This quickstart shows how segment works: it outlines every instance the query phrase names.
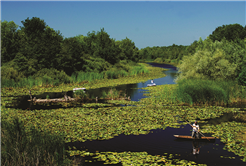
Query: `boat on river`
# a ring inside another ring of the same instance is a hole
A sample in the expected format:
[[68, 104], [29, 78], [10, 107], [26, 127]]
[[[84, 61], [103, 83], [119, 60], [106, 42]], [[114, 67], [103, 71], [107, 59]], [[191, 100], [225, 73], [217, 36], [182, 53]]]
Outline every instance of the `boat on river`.
[[147, 84], [148, 87], [152, 86], [156, 86], [156, 84], [154, 83], [150, 84]]
[[198, 140], [215, 140], [215, 137], [201, 137], [198, 139], [192, 137], [192, 136], [178, 135], [174, 135], [174, 137], [179, 138], [185, 139]]

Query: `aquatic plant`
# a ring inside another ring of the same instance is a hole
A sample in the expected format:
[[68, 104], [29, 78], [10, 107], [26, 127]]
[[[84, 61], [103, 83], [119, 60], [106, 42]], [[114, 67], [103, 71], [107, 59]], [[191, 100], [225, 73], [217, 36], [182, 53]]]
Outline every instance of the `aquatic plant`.
[[146, 152], [129, 152], [131, 151], [125, 152], [99, 152], [93, 153], [86, 151], [72, 150], [71, 147], [68, 151], [69, 155], [72, 156], [84, 156], [82, 157], [88, 156], [92, 156], [92, 160], [87, 160], [87, 162], [104, 161], [104, 164], [116, 164], [120, 163], [124, 166], [131, 165], [178, 165], [199, 165], [201, 166], [205, 164], [197, 164], [196, 162], [192, 161], [177, 159], [178, 154], [171, 154], [165, 153], [162, 155], [151, 155]]
[[246, 162], [246, 152], [245, 141], [238, 138], [237, 135], [245, 131], [246, 128], [245, 123], [243, 123], [232, 121], [234, 122], [224, 122], [220, 124], [212, 126], [210, 125], [204, 126], [205, 130], [204, 128], [203, 132], [208, 132], [213, 133], [213, 136], [218, 137], [219, 137], [221, 141], [225, 143], [225, 145], [224, 149], [232, 152], [236, 154], [245, 158], [241, 159], [245, 162]]
[[26, 130], [23, 121], [16, 117], [11, 121], [2, 120], [1, 137], [1, 165], [30, 165], [28, 164], [37, 165], [61, 165], [67, 162], [65, 158], [65, 148], [64, 135], [60, 134], [50, 133], [49, 130], [43, 131], [36, 130], [34, 126], [29, 127], [29, 130]]
[[[182, 125], [187, 124], [187, 121], [191, 122], [197, 119], [201, 122], [205, 122], [209, 119], [221, 116], [225, 113], [234, 112], [240, 113], [238, 108], [226, 108], [215, 106], [198, 106], [184, 105], [179, 101], [174, 92], [178, 85], [162, 85], [160, 86], [146, 88], [150, 93], [146, 94], [148, 98], [141, 99], [139, 102], [110, 100], [109, 103], [91, 103], [83, 104], [78, 107], [70, 107], [65, 109], [33, 110], [32, 111], [6, 108], [4, 107], [7, 102], [13, 95], [28, 94], [28, 88], [4, 88], [1, 94], [9, 97], [2, 97], [2, 108], [1, 112], [3, 120], [13, 122], [12, 115], [17, 115], [24, 123], [25, 129], [29, 132], [32, 126], [42, 131], [48, 131], [51, 133], [64, 133], [65, 137], [65, 143], [77, 141], [84, 142], [90, 140], [106, 140], [112, 138], [121, 134], [130, 135], [148, 134], [153, 129], [164, 129], [167, 127], [178, 128]], [[116, 157], [122, 157], [121, 161], [123, 165], [129, 165], [133, 160], [133, 164], [145, 165], [156, 164], [174, 164], [187, 165], [196, 164], [191, 161], [180, 160], [179, 157], [170, 159], [171, 155], [152, 156], [143, 152], [125, 152], [112, 154], [111, 152], [98, 152], [98, 154], [93, 153], [92, 156], [109, 164], [118, 162]], [[116, 85], [128, 83], [137, 82], [155, 77], [159, 77], [163, 76], [162, 69], [156, 68], [150, 68], [150, 73], [135, 77], [120, 78], [113, 80], [107, 80], [93, 81], [89, 83], [60, 85], [46, 88], [42, 87], [32, 87], [32, 93], [36, 94], [40, 91], [59, 91], [72, 90], [72, 88], [79, 85], [85, 87], [86, 89]], [[235, 135], [239, 130], [237, 129], [245, 127], [245, 123], [236, 123], [238, 128], [229, 132], [223, 131], [229, 129], [226, 125], [215, 126], [217, 125], [205, 125], [201, 128], [203, 133], [213, 133], [223, 139], [224, 143], [231, 143], [229, 137], [240, 141], [240, 139], [229, 135]], [[92, 152], [84, 151], [67, 150], [72, 155], [78, 155], [90, 156]], [[244, 155], [245, 148], [241, 149], [237, 149], [238, 145], [229, 147], [235, 154], [243, 152], [239, 155]], [[117, 104], [135, 105], [134, 106], [118, 107]], [[217, 128], [225, 134], [214, 132]], [[232, 129], [234, 126], [230, 124]], [[108, 94], [105, 91], [105, 96]], [[239, 143], [240, 146], [244, 144]]]

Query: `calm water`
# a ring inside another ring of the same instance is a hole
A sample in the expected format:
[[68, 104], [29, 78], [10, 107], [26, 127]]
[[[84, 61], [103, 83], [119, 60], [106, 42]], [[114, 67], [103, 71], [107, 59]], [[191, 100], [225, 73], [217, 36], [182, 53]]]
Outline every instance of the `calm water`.
[[[76, 148], [83, 150], [88, 149], [88, 151], [93, 152], [99, 151], [100, 152], [104, 152], [108, 151], [119, 152], [129, 151], [134, 152], [140, 152], [145, 151], [152, 155], [164, 155], [164, 153], [173, 154], [179, 154], [178, 158], [188, 160], [194, 161], [201, 164], [224, 166], [225, 165], [246, 165], [246, 164], [241, 161], [239, 156], [235, 156], [232, 152], [230, 152], [223, 150], [224, 144], [218, 139], [211, 141], [202, 141], [196, 142], [189, 140], [176, 139], [173, 135], [191, 135], [191, 128], [188, 124], [178, 129], [168, 127], [164, 130], [160, 129], [151, 130], [152, 132], [146, 135], [126, 135], [122, 134], [109, 140], [105, 140], [87, 141], [83, 143], [79, 142], [70, 143], [66, 145], [78, 147]], [[147, 92], [140, 89], [135, 89], [145, 87], [150, 84], [150, 80], [148, 81], [136, 84], [132, 84], [117, 86], [116, 89], [126, 89], [127, 94], [130, 95], [133, 101], [138, 101], [142, 98], [144, 98], [143, 94]], [[155, 79], [153, 80], [157, 85], [168, 84], [175, 84], [174, 80], [177, 75], [177, 70], [174, 66], [165, 64], [161, 64], [149, 63], [154, 66], [166, 68], [171, 70], [165, 71], [166, 77]], [[217, 118], [210, 121], [212, 123], [220, 123], [228, 120], [223, 117]], [[192, 151], [194, 147], [200, 149], [199, 154], [193, 155]], [[95, 163], [86, 163], [83, 165], [103, 165], [103, 162], [97, 162]], [[235, 157], [235, 159], [223, 159], [219, 156], [230, 157]], [[206, 134], [207, 137], [211, 135]], [[120, 163], [116, 165], [121, 165]]]
[[[146, 85], [151, 83], [151, 80], [147, 80], [149, 81], [137, 83], [121, 85], [113, 87], [101, 88], [89, 90], [88, 89], [86, 93], [87, 93], [95, 97], [97, 96], [101, 96], [103, 91], [108, 92], [111, 88], [115, 88], [117, 90], [121, 90], [122, 92], [123, 93], [128, 95], [126, 96], [130, 96], [131, 100], [134, 101], [138, 101], [141, 99], [146, 97], [147, 96], [142, 95], [148, 91], [139, 88], [144, 88], [148, 86]], [[166, 64], [148, 63], [149, 64], [156, 67], [160, 67], [164, 68], [169, 69], [168, 71], [164, 71], [164, 73], [168, 76], [162, 78], [154, 79], [154, 81], [157, 85], [170, 84], [175, 84], [174, 79], [175, 79], [177, 74], [177, 70], [174, 66]]]
[[[210, 141], [194, 142], [190, 140], [181, 140], [174, 137], [173, 135], [191, 135], [191, 128], [188, 124], [178, 129], [169, 127], [164, 130], [160, 129], [150, 130], [153, 132], [146, 135], [127, 135], [122, 134], [112, 139], [100, 141], [87, 141], [83, 143], [79, 142], [69, 143], [67, 145], [76, 147], [79, 149], [87, 149], [91, 152], [100, 151], [100, 152], [111, 151], [122, 152], [126, 151], [139, 152], [145, 151], [152, 155], [163, 155], [164, 153], [173, 154], [179, 154], [178, 158], [180, 159], [191, 160], [201, 164], [214, 165], [246, 165], [246, 164], [241, 161], [239, 157], [230, 152], [223, 150], [224, 145], [218, 138], [214, 141]], [[147, 87], [147, 84], [151, 83], [149, 79], [148, 81], [135, 84], [131, 84], [121, 85], [114, 87], [94, 89], [85, 91], [91, 96], [98, 97], [102, 96], [102, 91], [108, 91], [112, 88], [119, 90], [131, 97], [131, 101], [138, 101], [143, 98], [144, 98], [143, 94], [148, 92], [147, 91], [139, 88]], [[158, 67], [166, 68], [170, 70], [164, 72], [167, 76], [162, 78], [154, 79], [154, 81], [157, 85], [170, 84], [175, 84], [174, 80], [178, 74], [175, 66], [164, 64], [148, 63], [151, 65]], [[56, 98], [63, 97], [65, 93], [44, 93], [35, 97], [40, 98], [46, 98], [47, 94], [51, 98]], [[212, 124], [216, 123], [217, 124], [228, 120], [223, 117], [208, 121]], [[25, 110], [29, 104], [25, 102], [29, 96], [25, 96], [22, 100], [22, 106]], [[193, 147], [199, 147], [200, 151], [198, 155], [193, 155], [192, 152]], [[97, 162], [95, 163], [86, 163], [83, 165], [103, 165], [103, 162]], [[219, 156], [231, 157], [235, 157], [235, 159], [223, 159]], [[66, 93], [71, 96], [74, 94], [70, 91]], [[121, 165], [120, 163], [117, 165]]]

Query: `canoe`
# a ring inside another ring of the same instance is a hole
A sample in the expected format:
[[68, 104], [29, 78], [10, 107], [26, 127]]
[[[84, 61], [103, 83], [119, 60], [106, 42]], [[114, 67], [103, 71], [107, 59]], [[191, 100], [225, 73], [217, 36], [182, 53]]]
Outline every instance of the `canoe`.
[[[194, 138], [190, 136], [178, 135], [174, 135], [174, 137], [179, 138], [187, 139], [191, 139], [193, 140], [196, 138]], [[197, 140], [213, 140], [216, 138], [214, 137], [200, 137], [200, 139], [196, 139]]]
[[147, 84], [148, 88], [150, 86], [156, 86], [156, 84], [154, 83], [150, 84]]

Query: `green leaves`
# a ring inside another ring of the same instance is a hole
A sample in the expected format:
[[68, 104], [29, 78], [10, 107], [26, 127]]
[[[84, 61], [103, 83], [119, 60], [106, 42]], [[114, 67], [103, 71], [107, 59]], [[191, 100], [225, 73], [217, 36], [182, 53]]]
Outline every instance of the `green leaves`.
[[239, 39], [244, 39], [246, 37], [246, 33], [245, 29], [242, 25], [238, 24], [230, 24], [228, 25], [223, 25], [216, 28], [212, 33], [212, 34], [209, 35], [209, 39], [210, 38], [214, 41], [216, 40], [221, 41], [224, 37], [226, 40], [233, 41]]
[[241, 71], [241, 73], [240, 73], [238, 78], [237, 79], [240, 85], [246, 86], [246, 67], [244, 67]]

